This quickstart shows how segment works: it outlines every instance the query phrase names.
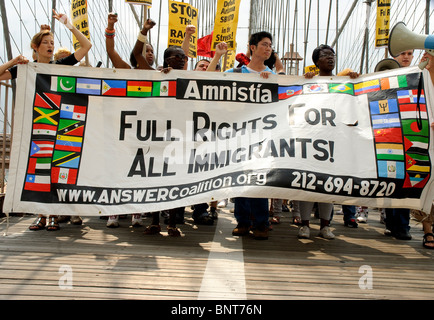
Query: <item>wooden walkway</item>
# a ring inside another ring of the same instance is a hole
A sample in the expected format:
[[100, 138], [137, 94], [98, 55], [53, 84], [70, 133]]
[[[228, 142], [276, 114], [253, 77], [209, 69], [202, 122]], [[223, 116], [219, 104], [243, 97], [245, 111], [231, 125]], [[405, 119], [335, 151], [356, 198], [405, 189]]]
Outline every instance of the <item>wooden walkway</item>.
[[[213, 226], [195, 226], [189, 212], [186, 213], [186, 224], [180, 226], [184, 236], [177, 238], [168, 237], [167, 232], [154, 236], [145, 236], [142, 228], [131, 228], [129, 218], [120, 220], [121, 228], [111, 230], [105, 226], [106, 221], [97, 217], [85, 218], [83, 226], [75, 226], [68, 223], [61, 224], [61, 230], [56, 232], [38, 231], [29, 231], [28, 226], [34, 220], [34, 216], [10, 217], [8, 236], [2, 236], [6, 229], [6, 218], [0, 219], [0, 299], [112, 299], [195, 300], [199, 299], [252, 300], [352, 299], [434, 299], [434, 252], [423, 248], [421, 225], [412, 219], [412, 241], [401, 241], [383, 235], [384, 226], [379, 221], [379, 212], [370, 210], [368, 224], [360, 224], [358, 229], [350, 229], [343, 226], [341, 215], [335, 215], [332, 227], [336, 236], [335, 240], [327, 240], [317, 237], [318, 220], [312, 218], [313, 237], [308, 240], [297, 239], [298, 227], [291, 224], [290, 214], [285, 213], [281, 224], [274, 225], [268, 241], [258, 241], [248, 237], [238, 238], [231, 235], [235, 221], [228, 207], [220, 212], [218, 223]], [[144, 225], [150, 224], [150, 218], [143, 218]]]

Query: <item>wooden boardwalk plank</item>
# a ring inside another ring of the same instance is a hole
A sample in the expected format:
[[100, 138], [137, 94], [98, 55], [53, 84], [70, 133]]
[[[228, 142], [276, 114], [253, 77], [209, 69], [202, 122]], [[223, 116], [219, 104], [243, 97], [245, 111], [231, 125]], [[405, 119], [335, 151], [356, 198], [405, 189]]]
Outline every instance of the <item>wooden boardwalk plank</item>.
[[[192, 220], [190, 212], [186, 212], [186, 224], [179, 226], [183, 233], [181, 238], [170, 238], [164, 230], [160, 236], [143, 236], [143, 228], [131, 228], [129, 218], [120, 220], [121, 227], [117, 229], [105, 228], [106, 221], [97, 217], [85, 218], [83, 226], [74, 226], [67, 223], [61, 225], [61, 230], [56, 232], [39, 231], [33, 232], [27, 229], [34, 216], [10, 217], [10, 225], [7, 236], [0, 236], [0, 299], [127, 299], [194, 300], [201, 296], [201, 287], [210, 257], [226, 259], [232, 257], [231, 253], [242, 252], [246, 298], [257, 300], [354, 299], [432, 299], [434, 295], [434, 253], [421, 247], [422, 237], [421, 225], [412, 220], [412, 241], [401, 241], [383, 235], [384, 225], [379, 223], [379, 212], [371, 211], [368, 224], [360, 224], [358, 229], [344, 228], [341, 215], [335, 215], [332, 226], [337, 239], [327, 240], [316, 237], [319, 228], [317, 219], [312, 219], [312, 238], [308, 240], [297, 239], [298, 228], [291, 224], [289, 214], [284, 214], [281, 225], [274, 225], [268, 241], [256, 241], [250, 237], [238, 238], [231, 235], [232, 222], [221, 228], [217, 226], [195, 226]], [[361, 266], [369, 266], [372, 271], [372, 289], [362, 289], [359, 285], [360, 280], [365, 274]], [[212, 270], [215, 283], [228, 281], [226, 263], [217, 264], [221, 270]], [[72, 289], [61, 288], [65, 284], [62, 269], [65, 265], [72, 270]], [[220, 219], [234, 219], [227, 208], [220, 213]], [[0, 220], [0, 234], [6, 232], [6, 218]], [[224, 292], [212, 292], [215, 299], [228, 297]], [[150, 224], [150, 218], [144, 218], [144, 225]]]

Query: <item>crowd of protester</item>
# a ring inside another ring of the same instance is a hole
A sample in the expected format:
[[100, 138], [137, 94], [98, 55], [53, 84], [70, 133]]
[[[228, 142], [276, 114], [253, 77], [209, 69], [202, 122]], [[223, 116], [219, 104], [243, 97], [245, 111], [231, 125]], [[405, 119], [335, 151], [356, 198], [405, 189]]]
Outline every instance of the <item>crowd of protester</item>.
[[[224, 199], [210, 203], [192, 204], [194, 223], [201, 225], [212, 225], [218, 217], [218, 208], [226, 207], [229, 201], [234, 202], [234, 215], [238, 223], [231, 234], [235, 236], [244, 236], [252, 234], [254, 239], [267, 240], [273, 224], [279, 224], [283, 212], [292, 211], [292, 223], [299, 226], [298, 238], [311, 238], [310, 221], [313, 213], [319, 218], [320, 224], [319, 236], [330, 240], [336, 238], [329, 225], [336, 213], [332, 203], [300, 201], [289, 199], [277, 199], [237, 197], [233, 199]], [[173, 70], [188, 70], [188, 42], [197, 29], [193, 26], [187, 26], [183, 46], [169, 46], [164, 53], [163, 65], [156, 67], [153, 47], [147, 40], [148, 34], [155, 24], [151, 19], [145, 21], [132, 51], [129, 62], [123, 60], [115, 49], [116, 24], [118, 20], [117, 14], [109, 13], [107, 23], [107, 27], [104, 31], [106, 38], [106, 50], [114, 68], [125, 69], [144, 69], [167, 73]], [[41, 31], [34, 36], [31, 42], [34, 62], [59, 64], [72, 66], [78, 64], [88, 53], [92, 46], [89, 40], [75, 28], [64, 14], [59, 14], [53, 10], [53, 17], [65, 25], [80, 43], [80, 48], [73, 53], [64, 47], [55, 52], [54, 37], [47, 25], [41, 26]], [[273, 47], [273, 38], [270, 33], [263, 31], [251, 35], [246, 53], [237, 54], [237, 66], [225, 71], [229, 73], [253, 73], [266, 80], [271, 74], [285, 75], [284, 67]], [[142, 216], [152, 216], [152, 223], [143, 231], [147, 235], [157, 234], [161, 233], [160, 217], [164, 218], [169, 236], [178, 237], [182, 233], [176, 225], [184, 223], [185, 207], [180, 207], [161, 212], [131, 214], [131, 226], [142, 226]], [[385, 224], [385, 235], [395, 237], [402, 240], [410, 240], [410, 209], [383, 208], [380, 220]], [[334, 76], [336, 54], [333, 48], [327, 45], [321, 45], [312, 52], [312, 59], [319, 71], [319, 75], [309, 72], [303, 76], [307, 78]], [[59, 225], [60, 219], [70, 219], [73, 224], [82, 224], [82, 219], [78, 216], [67, 217], [54, 215], [45, 216], [40, 214], [28, 229], [56, 231], [60, 229]], [[357, 229], [359, 223], [368, 223], [369, 208], [343, 205], [342, 209], [344, 226]], [[213, 60], [199, 59], [192, 70], [210, 72], [221, 71], [220, 60], [228, 51], [227, 43], [218, 43]], [[20, 55], [0, 66], [0, 80], [17, 79], [17, 65], [30, 62], [26, 57]], [[434, 249], [434, 237], [432, 229], [432, 214], [418, 212], [424, 230], [423, 247]], [[395, 58], [402, 67], [410, 66], [413, 59], [413, 50], [408, 50]], [[426, 68], [434, 85], [434, 57], [426, 53], [421, 61], [430, 60]], [[119, 215], [107, 217], [107, 227], [114, 228], [119, 227]], [[347, 68], [340, 76], [347, 76], [353, 79], [360, 75]]]

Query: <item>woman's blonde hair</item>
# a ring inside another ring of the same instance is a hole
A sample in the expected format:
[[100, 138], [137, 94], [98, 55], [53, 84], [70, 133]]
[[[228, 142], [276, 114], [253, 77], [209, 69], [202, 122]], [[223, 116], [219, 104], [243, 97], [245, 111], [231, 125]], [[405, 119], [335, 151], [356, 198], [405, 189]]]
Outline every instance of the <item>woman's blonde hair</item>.
[[67, 48], [61, 47], [63, 48], [59, 48], [54, 55], [54, 60], [57, 60], [62, 57], [61, 56], [61, 55], [65, 54], [63, 55], [67, 56], [71, 55], [71, 51]]

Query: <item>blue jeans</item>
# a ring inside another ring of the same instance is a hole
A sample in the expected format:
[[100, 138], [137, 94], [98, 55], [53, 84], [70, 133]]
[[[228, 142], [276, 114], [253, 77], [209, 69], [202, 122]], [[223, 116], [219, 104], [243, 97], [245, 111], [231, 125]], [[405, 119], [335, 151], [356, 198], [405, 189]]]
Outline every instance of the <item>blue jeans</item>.
[[386, 208], [385, 211], [386, 216], [385, 221], [386, 228], [392, 232], [392, 233], [399, 232], [406, 232], [410, 231], [410, 209], [392, 208], [394, 209], [388, 208]]
[[234, 215], [239, 225], [248, 226], [253, 225], [254, 228], [261, 226], [269, 227], [269, 219], [268, 198], [251, 198], [239, 197], [235, 199], [235, 204]]
[[356, 207], [353, 205], [342, 205], [343, 217], [344, 215], [343, 219], [345, 222], [349, 221], [352, 219], [356, 219], [355, 217], [356, 211]]

